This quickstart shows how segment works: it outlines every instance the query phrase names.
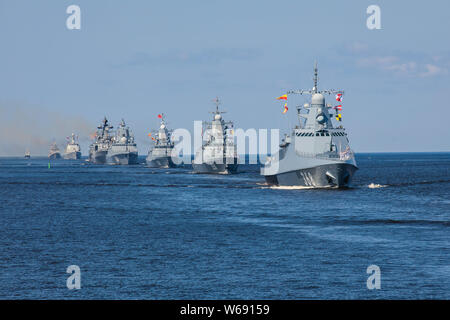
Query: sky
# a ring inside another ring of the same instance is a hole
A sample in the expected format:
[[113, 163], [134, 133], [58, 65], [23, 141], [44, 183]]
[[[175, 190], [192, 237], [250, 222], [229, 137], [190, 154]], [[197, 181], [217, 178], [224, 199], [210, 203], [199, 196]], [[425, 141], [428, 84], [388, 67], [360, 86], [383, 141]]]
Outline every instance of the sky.
[[[185, 128], [193, 132], [193, 120], [210, 120], [215, 96], [221, 98], [226, 120], [233, 120], [237, 128], [279, 128], [283, 133], [296, 122], [295, 106], [306, 102], [305, 97], [290, 96], [287, 104], [291, 107], [286, 115], [282, 114], [282, 103], [275, 98], [292, 89], [308, 89], [312, 88], [313, 64], [317, 60], [319, 69], [319, 89], [341, 89], [345, 91], [342, 116], [354, 152], [417, 152], [450, 151], [450, 129], [446, 117], [449, 107], [447, 95], [450, 89], [450, 42], [447, 37], [450, 30], [450, 1], [416, 1], [347, 0], [339, 1], [196, 1], [138, 1], [42, 0], [38, 1], [0, 0], [0, 156], [22, 156], [27, 148], [34, 155], [46, 155], [52, 140], [62, 144], [73, 131], [79, 135], [83, 154], [87, 155], [90, 137], [105, 115], [116, 126], [123, 117], [134, 131], [140, 154], [147, 154], [150, 143], [147, 132], [158, 127], [158, 113], [164, 113], [171, 128]], [[381, 30], [369, 30], [366, 25], [368, 5], [377, 4], [381, 10]], [[81, 8], [81, 30], [67, 30], [67, 7], [74, 4]], [[334, 97], [328, 97], [327, 103], [335, 103]]]

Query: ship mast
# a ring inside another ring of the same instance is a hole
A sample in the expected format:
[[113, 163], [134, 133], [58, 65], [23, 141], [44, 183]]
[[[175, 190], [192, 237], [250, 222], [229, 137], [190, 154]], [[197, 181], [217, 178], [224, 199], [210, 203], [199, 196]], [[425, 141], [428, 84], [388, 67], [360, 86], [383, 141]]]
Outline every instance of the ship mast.
[[314, 93], [317, 93], [318, 85], [317, 87], [318, 79], [318, 74], [317, 61], [315, 62], [314, 73], [314, 85], [313, 89]]
[[221, 105], [222, 104], [220, 99], [217, 97], [211, 101], [213, 101], [213, 102], [216, 106], [216, 110], [214, 112], [210, 112], [210, 113], [215, 114], [221, 114], [226, 112], [224, 111], [219, 111], [219, 105]]
[[215, 102], [216, 106], [216, 113], [220, 112], [219, 111], [219, 110], [218, 108], [221, 103], [220, 102], [219, 98], [217, 96], [213, 101]]
[[[161, 118], [160, 127], [158, 131], [155, 130], [155, 134], [157, 135], [157, 144], [161, 145], [163, 144], [161, 136], [161, 129], [166, 135], [166, 144], [168, 144], [170, 140], [169, 139], [170, 134], [166, 127], [165, 116], [164, 118], [164, 113], [162, 113], [160, 114]], [[167, 153], [167, 150], [166, 151]]]
[[165, 125], [164, 113], [161, 113], [161, 124], [164, 124]]
[[301, 94], [301, 95], [305, 94], [309, 94], [311, 95], [319, 93], [322, 94], [336, 94], [341, 93], [339, 94], [344, 94], [344, 91], [342, 90], [329, 89], [325, 90], [318, 90], [318, 71], [317, 62], [315, 62], [314, 71], [314, 79], [313, 77], [314, 87], [310, 90], [302, 90], [304, 89], [296, 90], [291, 90], [286, 93], [287, 94]]

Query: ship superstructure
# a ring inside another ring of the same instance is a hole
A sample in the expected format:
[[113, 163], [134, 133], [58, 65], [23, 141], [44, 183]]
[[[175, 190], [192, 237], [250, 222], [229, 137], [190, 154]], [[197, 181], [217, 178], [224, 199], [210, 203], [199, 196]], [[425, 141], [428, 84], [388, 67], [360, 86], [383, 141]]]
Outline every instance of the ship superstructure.
[[67, 143], [64, 155], [64, 159], [74, 160], [82, 158], [81, 157], [81, 150], [80, 146], [77, 142], [78, 138], [73, 132], [70, 138], [68, 138], [68, 143]]
[[112, 142], [107, 154], [107, 162], [113, 164], [127, 165], [130, 164], [138, 164], [138, 153], [137, 146], [130, 128], [126, 124], [123, 118], [116, 131], [116, 133], [112, 140]]
[[164, 168], [172, 168], [177, 166], [172, 159], [172, 151], [174, 147], [174, 143], [171, 141], [171, 137], [172, 131], [168, 130], [164, 116], [164, 114], [157, 115], [161, 120], [159, 130], [155, 132], [149, 134], [150, 138], [153, 140], [153, 144], [150, 150], [146, 159], [146, 162], [149, 167]]
[[[344, 187], [349, 185], [354, 172], [358, 169], [356, 163], [353, 151], [350, 149], [348, 136], [343, 126], [333, 126], [331, 113], [333, 106], [325, 104], [325, 94], [335, 94], [340, 98], [344, 92], [340, 90], [323, 90], [319, 91], [317, 86], [318, 78], [317, 63], [314, 69], [314, 86], [312, 90], [295, 90], [287, 92], [287, 95], [296, 94], [311, 94], [311, 102], [297, 108], [299, 124], [295, 128], [290, 135], [286, 135], [281, 144], [278, 153], [268, 158], [261, 171], [268, 185], [320, 187]], [[336, 112], [336, 119], [340, 122], [341, 118], [340, 114]]]
[[97, 164], [105, 164], [107, 159], [107, 154], [109, 149], [112, 142], [111, 129], [112, 131], [113, 127], [109, 125], [107, 118], [105, 117], [101, 125], [97, 127], [97, 131], [95, 134], [93, 143], [90, 145], [89, 154], [89, 162]]
[[194, 173], [236, 173], [238, 166], [237, 148], [234, 142], [233, 127], [233, 123], [230, 121], [224, 121], [222, 115], [224, 112], [219, 110], [220, 101], [217, 97], [214, 101], [216, 105], [216, 109], [213, 113], [213, 120], [210, 122], [204, 122], [205, 129], [203, 130], [206, 140], [200, 149], [196, 153], [192, 165]]

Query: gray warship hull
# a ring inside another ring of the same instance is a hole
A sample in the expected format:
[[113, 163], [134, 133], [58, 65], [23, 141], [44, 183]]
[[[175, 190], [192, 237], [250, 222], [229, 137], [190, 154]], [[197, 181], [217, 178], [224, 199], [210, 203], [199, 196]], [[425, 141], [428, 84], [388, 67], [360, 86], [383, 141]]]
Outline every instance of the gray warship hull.
[[205, 163], [197, 164], [193, 163], [192, 165], [194, 173], [211, 174], [229, 174], [236, 173], [238, 168], [238, 164], [237, 163], [231, 164], [215, 164], [217, 163], [209, 164]]
[[129, 153], [124, 153], [108, 154], [107, 158], [107, 162], [111, 164], [120, 165], [129, 165], [138, 164], [138, 153], [131, 152]]
[[89, 160], [91, 163], [98, 164], [104, 164], [106, 163], [107, 155], [107, 151], [91, 151], [89, 155]]
[[352, 164], [346, 163], [338, 163], [336, 164], [327, 164], [314, 167], [296, 170], [278, 174], [265, 176], [266, 184], [277, 186], [299, 186], [319, 188], [338, 188], [347, 187], [350, 185], [353, 175], [358, 168]]
[[278, 152], [273, 156], [267, 157], [266, 162], [260, 171], [269, 185], [286, 186], [296, 186], [316, 188], [341, 188], [348, 187], [357, 168], [354, 153], [350, 148], [348, 136], [342, 124], [334, 126], [332, 119], [332, 110], [336, 110], [334, 116], [339, 123], [342, 119], [340, 112], [342, 104], [333, 108], [331, 104], [326, 104], [324, 94], [336, 94], [336, 101], [341, 102], [343, 91], [337, 90], [318, 90], [318, 71], [316, 63], [314, 70], [314, 86], [312, 90], [293, 90], [286, 92], [285, 98], [289, 94], [311, 94], [311, 102], [297, 107], [298, 124], [290, 135], [285, 134]]
[[67, 160], [76, 160], [81, 159], [81, 152], [70, 152], [72, 153], [68, 153], [64, 154], [63, 158]]
[[50, 159], [61, 159], [61, 157], [60, 153], [55, 153], [50, 155], [47, 157]]
[[170, 156], [166, 156], [164, 157], [160, 157], [152, 159], [147, 158], [146, 161], [148, 167], [155, 168], [174, 168], [178, 166], [173, 162], [171, 157]]

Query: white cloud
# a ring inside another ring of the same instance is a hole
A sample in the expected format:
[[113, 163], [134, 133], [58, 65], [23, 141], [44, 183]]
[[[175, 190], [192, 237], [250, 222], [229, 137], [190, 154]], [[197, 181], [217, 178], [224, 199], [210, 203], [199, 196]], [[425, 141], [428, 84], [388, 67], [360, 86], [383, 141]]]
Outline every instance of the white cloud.
[[361, 58], [356, 59], [356, 64], [358, 67], [373, 68], [379, 69], [386, 72], [392, 72], [398, 75], [406, 76], [421, 77], [428, 77], [433, 76], [444, 75], [448, 74], [448, 70], [445, 67], [434, 64], [424, 63], [424, 62], [408, 60], [404, 59], [399, 56], [374, 56]]
[[361, 68], [369, 68], [400, 76], [417, 77], [430, 77], [448, 75], [450, 68], [450, 53], [431, 54], [427, 54], [419, 52], [398, 52], [387, 55], [385, 54], [386, 50], [380, 47], [373, 47], [364, 42], [353, 42], [345, 45], [343, 53], [355, 62], [356, 67]]
[[448, 74], [448, 70], [445, 68], [441, 67], [431, 64], [426, 64], [425, 67], [425, 71], [420, 73], [420, 76], [425, 77], [427, 77], [439, 75], [443, 75]]
[[367, 43], [361, 42], [354, 42], [348, 45], [347, 46], [347, 50], [353, 53], [358, 53], [367, 52], [369, 49], [369, 47]]

